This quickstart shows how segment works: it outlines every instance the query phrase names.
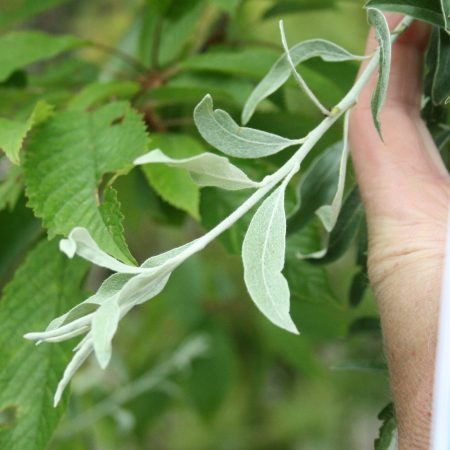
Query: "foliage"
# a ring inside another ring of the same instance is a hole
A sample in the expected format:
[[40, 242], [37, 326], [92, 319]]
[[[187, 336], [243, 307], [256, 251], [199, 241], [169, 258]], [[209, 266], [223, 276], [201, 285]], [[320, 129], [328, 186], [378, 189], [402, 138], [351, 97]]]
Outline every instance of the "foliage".
[[[342, 395], [360, 388], [373, 413], [374, 405], [361, 374], [336, 375], [329, 366], [378, 371], [382, 365], [380, 330], [374, 325], [374, 306], [367, 292], [367, 235], [363, 210], [348, 162], [348, 113], [373, 70], [378, 70], [378, 83], [372, 99], [374, 125], [382, 135], [380, 115], [388, 86], [392, 43], [411, 22], [407, 17], [396, 30], [389, 30], [382, 11], [399, 11], [434, 25], [425, 72], [424, 117], [443, 154], [448, 150], [449, 132], [448, 110], [450, 41], [447, 2], [423, 0], [370, 0], [367, 4], [368, 21], [376, 28], [379, 46], [358, 83], [352, 84], [360, 61], [366, 24], [360, 19], [362, 32], [351, 49], [331, 42], [335, 27], [348, 42], [347, 19], [362, 18], [358, 1], [344, 7], [340, 0], [305, 0], [257, 2], [233, 0], [151, 0], [121, 7], [119, 30], [109, 30], [117, 44], [106, 45], [103, 27], [84, 28], [90, 21], [114, 24], [114, 7], [105, 19], [95, 3], [58, 0], [7, 2], [0, 19], [0, 147], [4, 154], [0, 158], [0, 282], [5, 285], [0, 306], [0, 447], [7, 449], [45, 449], [67, 405], [68, 393], [62, 393], [74, 375], [74, 399], [53, 445], [77, 449], [86, 435], [100, 441], [99, 448], [116, 448], [121, 438], [132, 448], [151, 448], [164, 418], [179, 414], [192, 421], [192, 413], [180, 412], [180, 396], [214, 431], [208, 435], [208, 448], [289, 448], [299, 443], [316, 448], [360, 448], [359, 436], [325, 439], [319, 431], [327, 419], [325, 412], [318, 412], [317, 423], [308, 422], [311, 409], [334, 410], [333, 423], [343, 418], [337, 407], [317, 408], [317, 399], [327, 402], [323, 386], [338, 386]], [[206, 436], [187, 423], [181, 438], [174, 436], [166, 448], [197, 448]], [[376, 446], [388, 449], [395, 425], [390, 415]], [[328, 16], [342, 18], [320, 36], [312, 23]], [[300, 42], [290, 47], [282, 25], [280, 38], [273, 32], [279, 17], [285, 17], [288, 34]], [[331, 361], [321, 354], [333, 353], [340, 340], [346, 342]], [[242, 279], [254, 304], [269, 320], [260, 317], [243, 290]], [[93, 352], [104, 375], [90, 362], [80, 368]], [[88, 266], [81, 257], [98, 266], [85, 281]], [[382, 380], [374, 378], [372, 392], [383, 391]], [[283, 420], [286, 428], [264, 426]], [[42, 344], [37, 349], [22, 336]], [[212, 244], [218, 238], [227, 250]], [[73, 358], [66, 342], [72, 339]], [[80, 440], [68, 438], [82, 431]], [[146, 307], [142, 303], [159, 296]]]

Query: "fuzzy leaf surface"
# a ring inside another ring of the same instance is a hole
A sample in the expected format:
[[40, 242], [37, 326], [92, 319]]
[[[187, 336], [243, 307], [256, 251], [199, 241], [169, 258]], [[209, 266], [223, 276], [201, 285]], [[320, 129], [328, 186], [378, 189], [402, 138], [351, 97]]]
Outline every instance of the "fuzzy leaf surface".
[[241, 127], [233, 120], [229, 114], [222, 110], [214, 110], [211, 96], [207, 95], [196, 107], [194, 111], [194, 120], [199, 131], [203, 138], [211, 145], [229, 156], [240, 158], [260, 158], [274, 154], [288, 147], [299, 143], [299, 141], [285, 138], [271, 133], [249, 128]]
[[369, 22], [375, 29], [380, 48], [379, 72], [377, 85], [373, 94], [371, 102], [372, 114], [376, 129], [381, 137], [380, 113], [385, 100], [389, 81], [391, 58], [391, 40], [389, 27], [386, 19], [382, 12], [375, 8], [368, 8], [367, 13]]
[[[246, 102], [242, 114], [242, 123], [246, 124], [250, 119], [254, 113], [259, 103], [277, 90], [287, 81], [291, 74], [291, 67], [285, 54], [284, 55], [278, 59], [264, 78], [258, 84]], [[356, 56], [339, 46], [331, 42], [320, 39], [315, 39], [302, 42], [290, 48], [290, 55], [295, 66], [311, 58], [319, 57], [325, 61], [332, 62], [355, 60], [363, 59], [362, 57]]]
[[242, 256], [244, 267], [244, 278], [249, 294], [256, 305], [265, 316], [277, 326], [293, 333], [299, 333], [290, 315], [290, 293], [287, 281], [281, 272], [284, 266], [286, 241], [286, 219], [284, 203], [285, 186], [282, 185], [266, 198], [253, 217], [243, 242], [242, 251]]
[[411, 16], [419, 20], [425, 21], [442, 27], [444, 26], [444, 20], [439, 0], [370, 0], [366, 3], [366, 7], [372, 7], [380, 9], [387, 12], [396, 12]]

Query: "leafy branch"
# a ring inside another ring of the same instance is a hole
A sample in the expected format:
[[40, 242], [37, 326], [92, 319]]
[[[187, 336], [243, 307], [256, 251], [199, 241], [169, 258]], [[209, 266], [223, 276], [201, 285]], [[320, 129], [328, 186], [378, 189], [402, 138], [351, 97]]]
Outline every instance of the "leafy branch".
[[[299, 171], [303, 161], [321, 138], [342, 116], [347, 115], [344, 124], [344, 145], [341, 158], [340, 179], [332, 205], [324, 205], [319, 214], [328, 232], [334, 227], [341, 206], [348, 149], [347, 143], [348, 113], [375, 70], [379, 67], [379, 77], [372, 103], [374, 122], [380, 132], [379, 113], [383, 104], [388, 82], [391, 46], [400, 33], [410, 25], [413, 19], [407, 16], [391, 35], [380, 10], [369, 8], [369, 19], [375, 26], [380, 44], [361, 75], [346, 95], [306, 137], [292, 140], [262, 131], [238, 126], [226, 112], [213, 109], [212, 99], [208, 95], [198, 104], [194, 112], [194, 120], [204, 139], [226, 155], [239, 158], [257, 158], [273, 154], [293, 145], [301, 146], [277, 171], [257, 183], [225, 158], [211, 154], [203, 154], [192, 158], [173, 160], [157, 149], [134, 160], [135, 165], [162, 163], [183, 167], [189, 171], [197, 183], [203, 186], [218, 186], [225, 189], [257, 189], [237, 209], [203, 236], [182, 246], [148, 259], [139, 267], [120, 261], [101, 249], [86, 228], [78, 227], [73, 229], [67, 238], [60, 241], [60, 249], [70, 258], [76, 254], [93, 263], [116, 272], [103, 282], [97, 293], [50, 323], [46, 331], [27, 333], [26, 338], [38, 342], [59, 342], [84, 334], [83, 338], [75, 348], [75, 355], [67, 367], [55, 393], [54, 404], [57, 405], [65, 388], [73, 375], [93, 351], [101, 367], [105, 368], [110, 361], [112, 350], [112, 339], [122, 318], [134, 307], [154, 297], [163, 290], [172, 272], [189, 257], [203, 249], [244, 215], [264, 199], [250, 223], [242, 249], [245, 283], [255, 304], [267, 318], [280, 327], [294, 333], [299, 333], [289, 314], [289, 287], [282, 273], [285, 252], [286, 218], [284, 204], [285, 189], [293, 176]], [[244, 107], [243, 122], [247, 122], [258, 104], [286, 81], [298, 63], [316, 55], [327, 61], [363, 60], [329, 41], [311, 40], [292, 47], [274, 65], [269, 73], [255, 89]]]

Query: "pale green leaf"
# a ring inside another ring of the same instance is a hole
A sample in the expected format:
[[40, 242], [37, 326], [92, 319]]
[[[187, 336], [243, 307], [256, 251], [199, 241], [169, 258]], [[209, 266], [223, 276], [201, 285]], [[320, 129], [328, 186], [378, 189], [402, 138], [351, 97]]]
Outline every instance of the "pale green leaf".
[[86, 273], [87, 265], [82, 260], [70, 261], [59, 252], [54, 242], [42, 242], [32, 251], [5, 290], [0, 306], [0, 361], [0, 410], [10, 407], [14, 408], [16, 414], [13, 425], [9, 428], [0, 427], [0, 448], [19, 450], [45, 450], [65, 408], [67, 397], [64, 398], [63, 405], [57, 409], [52, 408], [52, 394], [71, 354], [70, 348], [65, 345], [44, 345], [36, 347], [22, 338], [25, 332], [36, 327], [41, 327], [53, 317], [75, 304], [80, 298], [80, 285]]
[[284, 184], [273, 192], [270, 196], [266, 198], [253, 217], [243, 242], [242, 251], [242, 256], [244, 267], [244, 278], [249, 294], [256, 305], [265, 316], [276, 325], [290, 332], [298, 333], [296, 326], [290, 316], [290, 294], [288, 284], [282, 273], [285, 258], [286, 220], [284, 204], [285, 185]]
[[63, 35], [57, 36], [35, 31], [19, 31], [6, 34], [0, 37], [0, 82], [9, 77], [15, 70], [20, 69], [34, 63], [51, 58], [63, 52], [88, 44], [88, 41], [73, 36]]
[[155, 149], [135, 160], [134, 164], [138, 165], [153, 164], [159, 163], [182, 168], [190, 172], [192, 179], [200, 186], [210, 186], [217, 187], [228, 190], [238, 190], [259, 187], [260, 183], [251, 180], [242, 170], [230, 163], [228, 159], [211, 153], [204, 153], [190, 158], [178, 159], [174, 159], [167, 156], [160, 149]]
[[379, 73], [377, 85], [372, 96], [371, 104], [373, 119], [377, 130], [381, 138], [380, 113], [385, 100], [388, 87], [391, 61], [391, 37], [389, 27], [386, 19], [382, 12], [375, 8], [367, 8], [367, 14], [369, 23], [375, 28], [377, 39], [379, 43]]
[[[265, 77], [261, 80], [247, 100], [242, 113], [242, 123], [245, 124], [249, 121], [256, 109], [259, 103], [273, 93], [287, 81], [291, 73], [291, 67], [285, 55], [282, 55], [275, 63]], [[295, 66], [306, 60], [316, 57], [320, 57], [325, 61], [333, 62], [355, 60], [360, 60], [364, 58], [350, 53], [341, 47], [329, 41], [319, 39], [303, 41], [288, 50]]]
[[3, 150], [12, 163], [17, 165], [20, 164], [20, 156], [19, 154], [26, 136], [30, 132], [32, 128], [47, 120], [53, 113], [53, 107], [44, 101], [38, 101], [30, 115], [25, 122], [17, 121], [4, 118], [0, 118], [0, 150]]
[[366, 3], [366, 7], [372, 7], [380, 9], [387, 12], [396, 12], [411, 16], [417, 19], [442, 27], [444, 26], [443, 14], [438, 0], [370, 0]]
[[131, 264], [129, 253], [124, 251], [122, 238], [116, 234], [121, 234], [118, 224], [119, 218], [107, 218], [108, 214], [119, 214], [119, 212], [99, 207], [98, 187], [105, 173], [116, 173], [132, 167], [132, 161], [145, 152], [147, 145], [147, 134], [141, 118], [124, 101], [106, 105], [93, 112], [69, 111], [56, 114], [36, 130], [28, 146], [24, 165], [27, 194], [36, 215], [41, 218], [51, 237], [57, 234], [67, 235], [74, 227], [79, 226], [87, 228], [101, 248], [113, 256]]
[[138, 83], [133, 81], [111, 81], [107, 82], [97, 82], [89, 84], [83, 88], [80, 92], [71, 99], [68, 105], [68, 109], [75, 110], [85, 110], [102, 101], [110, 99], [128, 99], [135, 95], [139, 91], [140, 87]]
[[96, 310], [92, 323], [92, 333], [94, 352], [101, 368], [105, 369], [111, 359], [112, 351], [112, 339], [117, 329], [120, 318], [120, 308], [115, 298], [111, 298], [109, 301], [105, 302]]
[[211, 96], [207, 95], [196, 107], [194, 111], [194, 118], [197, 128], [204, 139], [211, 145], [229, 156], [241, 158], [258, 158], [268, 156], [276, 153], [292, 145], [300, 144], [302, 140], [294, 140], [285, 138], [263, 131], [238, 126], [230, 116], [223, 110], [214, 110]]

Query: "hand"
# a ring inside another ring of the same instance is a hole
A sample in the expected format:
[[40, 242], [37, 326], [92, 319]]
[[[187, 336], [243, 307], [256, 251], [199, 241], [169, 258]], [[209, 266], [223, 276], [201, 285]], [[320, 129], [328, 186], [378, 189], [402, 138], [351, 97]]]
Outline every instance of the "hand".
[[[376, 81], [375, 76], [361, 95], [351, 115], [350, 138], [355, 171], [367, 213], [369, 236], [369, 275], [379, 308], [399, 430], [399, 450], [420, 450], [429, 448], [435, 351], [439, 305], [448, 213], [450, 202], [450, 178], [430, 135], [420, 116], [421, 87], [423, 58], [429, 35], [428, 27], [416, 22], [393, 46], [393, 56], [388, 95], [381, 118], [384, 144], [380, 139], [372, 122], [370, 107], [370, 100]], [[372, 52], [377, 44], [373, 31], [368, 40], [368, 52]], [[399, 15], [388, 15], [391, 30], [400, 20]]]

